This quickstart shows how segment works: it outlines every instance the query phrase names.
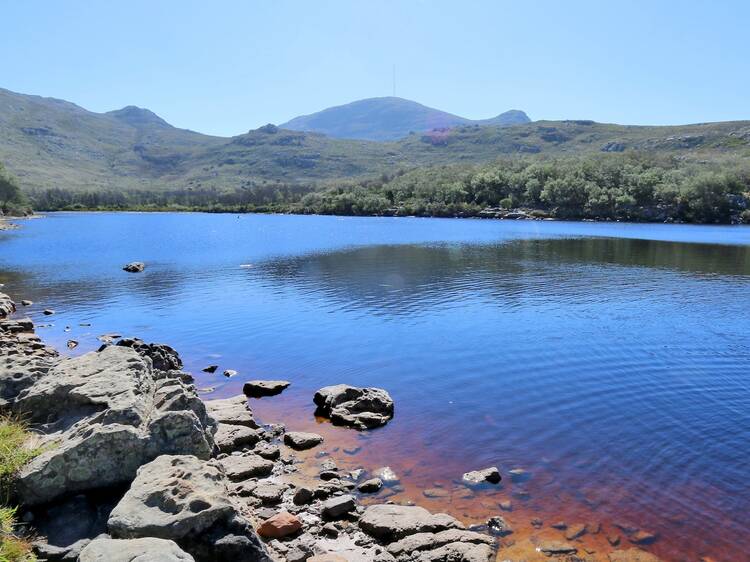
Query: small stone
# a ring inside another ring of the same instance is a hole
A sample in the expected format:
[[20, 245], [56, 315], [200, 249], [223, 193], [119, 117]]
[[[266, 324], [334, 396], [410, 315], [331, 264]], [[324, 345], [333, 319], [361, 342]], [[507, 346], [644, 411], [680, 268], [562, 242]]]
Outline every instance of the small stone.
[[655, 542], [657, 538], [657, 534], [643, 530], [639, 530], [629, 537], [628, 539], [631, 543], [641, 545], [646, 545]]
[[218, 365], [210, 365], [202, 369], [203, 372], [210, 373], [215, 373], [218, 368]]
[[238, 373], [239, 372], [233, 369], [227, 369], [223, 371], [223, 375], [228, 378], [231, 377], [236, 376]]
[[134, 273], [143, 272], [145, 268], [145, 264], [142, 262], [131, 262], [124, 266], [123, 269], [124, 271]]
[[338, 518], [352, 511], [356, 508], [356, 503], [354, 499], [351, 495], [344, 495], [331, 498], [323, 503], [323, 507], [322, 511], [323, 515], [329, 518]]
[[69, 349], [73, 349], [77, 347], [79, 344], [79, 342], [75, 340], [68, 340], [67, 342], [67, 346]]
[[286, 488], [283, 485], [266, 482], [260, 482], [254, 489], [252, 494], [264, 503], [262, 504], [271, 505], [280, 503], [284, 492]]
[[499, 507], [504, 511], [512, 511], [513, 507], [511, 501], [507, 500], [499, 502]]
[[313, 500], [314, 496], [314, 492], [310, 488], [304, 487], [299, 487], [296, 491], [293, 497], [293, 501], [295, 505], [302, 505], [309, 504]]
[[284, 435], [284, 443], [294, 449], [303, 450], [312, 448], [323, 442], [323, 437], [315, 433], [295, 432], [289, 432]]
[[320, 472], [319, 477], [321, 480], [328, 481], [339, 478], [339, 475], [337, 471], [333, 470], [324, 470]]
[[570, 526], [567, 530], [564, 537], [568, 540], [574, 540], [578, 538], [586, 533], [587, 529], [585, 524], [575, 524]]
[[277, 445], [271, 444], [265, 441], [262, 441], [257, 444], [253, 450], [254, 453], [264, 458], [271, 460], [276, 460], [280, 458], [280, 449]]
[[616, 546], [620, 544], [620, 536], [615, 534], [611, 534], [606, 536], [607, 540], [611, 546]]
[[326, 523], [322, 528], [322, 532], [328, 536], [337, 537], [339, 533], [339, 531], [333, 523]]
[[497, 536], [505, 536], [513, 533], [513, 530], [509, 523], [501, 516], [495, 516], [490, 518], [487, 522], [487, 527], [490, 533]]
[[568, 554], [574, 554], [578, 551], [576, 547], [567, 543], [555, 541], [545, 541], [540, 543], [537, 549], [544, 554], [550, 556], [554, 556]]
[[285, 511], [282, 511], [267, 519], [258, 527], [257, 531], [260, 536], [267, 538], [280, 538], [288, 536], [297, 532], [302, 528], [302, 523], [296, 516]]
[[366, 494], [377, 493], [383, 486], [383, 482], [380, 478], [372, 478], [365, 481], [360, 484], [357, 489], [361, 492]]
[[444, 489], [440, 488], [431, 488], [423, 490], [423, 494], [426, 498], [435, 499], [442, 499], [450, 497], [450, 492]]
[[490, 467], [485, 469], [468, 472], [463, 475], [462, 480], [466, 485], [473, 486], [488, 482], [494, 484], [501, 482], [501, 476], [497, 467]]
[[539, 518], [536, 517], [531, 519], [531, 524], [534, 528], [538, 529], [542, 527], [543, 525], [543, 520]]
[[25, 299], [21, 301], [21, 304], [24, 306], [30, 306], [34, 303], [30, 300], [25, 300]]
[[356, 469], [349, 472], [349, 476], [352, 480], [357, 481], [361, 479], [365, 474], [366, 472], [365, 470], [360, 468], [361, 469]]
[[550, 525], [553, 528], [560, 530], [566, 530], [567, 528], [567, 523], [564, 521], [559, 521]]
[[512, 482], [524, 482], [530, 478], [530, 474], [525, 470], [521, 468], [516, 468], [509, 471], [511, 478]]
[[51, 309], [44, 309], [43, 312], [44, 315], [51, 315], [55, 314], [55, 311]]

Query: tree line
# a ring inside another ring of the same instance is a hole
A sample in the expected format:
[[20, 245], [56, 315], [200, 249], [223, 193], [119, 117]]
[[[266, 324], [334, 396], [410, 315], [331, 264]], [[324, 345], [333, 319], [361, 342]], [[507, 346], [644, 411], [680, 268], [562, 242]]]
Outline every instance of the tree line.
[[192, 210], [242, 212], [282, 212], [351, 215], [437, 216], [442, 217], [501, 216], [515, 210], [513, 215], [575, 219], [709, 223], [750, 222], [750, 166], [746, 160], [688, 161], [683, 158], [647, 154], [630, 153], [559, 157], [534, 157], [505, 159], [483, 165], [457, 165], [430, 167], [384, 173], [380, 177], [315, 184], [265, 183], [235, 190], [212, 188], [163, 191], [71, 191], [63, 189], [33, 190], [28, 194], [35, 209], [42, 210]]

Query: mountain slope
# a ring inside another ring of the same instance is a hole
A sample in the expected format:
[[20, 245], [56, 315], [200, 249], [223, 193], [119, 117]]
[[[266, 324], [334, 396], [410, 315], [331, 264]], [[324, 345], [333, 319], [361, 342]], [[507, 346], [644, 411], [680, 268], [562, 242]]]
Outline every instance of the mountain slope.
[[537, 122], [510, 127], [468, 124], [411, 134], [396, 143], [337, 139], [317, 133], [291, 131], [269, 125], [232, 138], [215, 137], [173, 127], [150, 111], [133, 107], [102, 114], [91, 112], [66, 101], [19, 94], [0, 89], [0, 160], [26, 190], [58, 188], [83, 191], [122, 191], [134, 189], [154, 191], [213, 188], [226, 191], [278, 182], [293, 184], [329, 183], [343, 178], [370, 177], [413, 167], [457, 163], [481, 163], [512, 155], [567, 155], [606, 152], [644, 151], [695, 159], [708, 159], [725, 155], [750, 157], [750, 121], [664, 127], [625, 126], [582, 121]]
[[282, 128], [301, 131], [321, 133], [336, 138], [382, 141], [398, 140], [405, 137], [412, 132], [426, 132], [434, 129], [451, 128], [461, 125], [480, 124], [485, 125], [510, 125], [526, 123], [530, 121], [523, 111], [513, 110], [487, 120], [475, 121], [425, 106], [416, 102], [396, 97], [382, 97], [356, 101], [345, 105], [332, 107], [310, 115], [297, 117], [281, 125]]

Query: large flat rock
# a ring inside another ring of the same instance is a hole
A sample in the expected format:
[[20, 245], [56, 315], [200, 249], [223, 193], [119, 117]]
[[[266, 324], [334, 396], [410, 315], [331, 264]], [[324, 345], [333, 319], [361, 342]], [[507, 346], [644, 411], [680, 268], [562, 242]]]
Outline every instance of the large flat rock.
[[180, 547], [200, 561], [230, 561], [234, 562], [270, 560], [266, 551], [249, 522], [240, 515], [238, 509], [229, 499], [228, 483], [221, 464], [215, 461], [205, 461], [189, 455], [163, 455], [140, 468], [129, 490], [111, 513], [108, 522], [110, 534], [116, 538], [156, 537], [175, 541]]
[[145, 538], [122, 540], [107, 538], [97, 538], [89, 543], [82, 551], [78, 559], [79, 562], [194, 562], [194, 558], [182, 550], [174, 541], [155, 538]]
[[454, 518], [446, 514], [433, 514], [423, 508], [416, 506], [410, 506], [388, 505], [382, 504], [367, 507], [361, 517], [359, 523], [360, 528], [369, 535], [384, 542], [392, 542], [417, 533], [432, 533], [446, 530], [463, 528], [462, 524]]

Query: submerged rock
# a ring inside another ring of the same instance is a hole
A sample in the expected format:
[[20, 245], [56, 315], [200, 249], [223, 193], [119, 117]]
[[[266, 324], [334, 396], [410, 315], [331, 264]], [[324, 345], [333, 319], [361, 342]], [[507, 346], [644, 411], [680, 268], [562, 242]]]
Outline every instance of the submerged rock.
[[214, 461], [203, 461], [194, 456], [184, 455], [176, 456], [164, 455], [141, 467], [129, 490], [111, 513], [108, 522], [111, 535], [116, 538], [155, 537], [174, 541], [199, 561], [270, 561], [268, 554], [249, 522], [242, 517], [228, 495], [228, 484], [220, 465]]
[[[387, 551], [399, 560], [403, 558], [421, 553], [419, 560], [436, 560], [487, 561], [491, 555], [491, 546], [495, 543], [491, 537], [471, 531], [456, 529], [452, 529], [435, 533], [419, 533], [408, 536], [387, 546]], [[448, 545], [460, 545], [464, 547], [453, 546], [450, 550], [454, 551], [463, 550], [463, 555], [453, 556], [440, 556], [448, 553], [442, 548]], [[440, 549], [437, 553], [434, 549]]]
[[78, 562], [137, 562], [141, 561], [160, 562], [194, 562], [194, 558], [182, 550], [174, 541], [156, 538], [143, 538], [124, 540], [102, 537], [92, 541], [81, 551]]
[[257, 398], [277, 395], [290, 386], [291, 382], [280, 380], [253, 380], [245, 383], [243, 387], [244, 394], [250, 397]]
[[192, 386], [187, 386], [178, 378], [153, 370], [151, 363], [129, 348], [109, 346], [100, 352], [91, 352], [76, 358], [60, 360], [30, 386], [22, 391], [13, 404], [13, 411], [41, 427], [45, 434], [41, 438], [42, 453], [30, 461], [19, 473], [16, 489], [18, 499], [24, 504], [31, 505], [48, 502], [62, 495], [131, 482], [139, 466], [165, 453], [193, 454], [208, 459], [214, 447], [213, 437], [214, 425]]
[[385, 390], [377, 388], [360, 388], [342, 384], [322, 388], [315, 393], [314, 402], [317, 407], [317, 414], [331, 419], [334, 424], [346, 425], [360, 429], [369, 429], [384, 425], [394, 416], [394, 402], [390, 396]]
[[297, 432], [287, 432], [284, 436], [284, 443], [294, 449], [301, 450], [309, 449], [318, 445], [323, 442], [323, 437], [315, 433]]
[[624, 550], [617, 550], [609, 553], [608, 556], [610, 562], [662, 562], [661, 559], [654, 555], [645, 551], [635, 548], [632, 548]]
[[127, 272], [135, 273], [139, 272], [143, 272], [145, 268], [145, 264], [142, 262], [130, 262], [123, 267], [123, 270]]

